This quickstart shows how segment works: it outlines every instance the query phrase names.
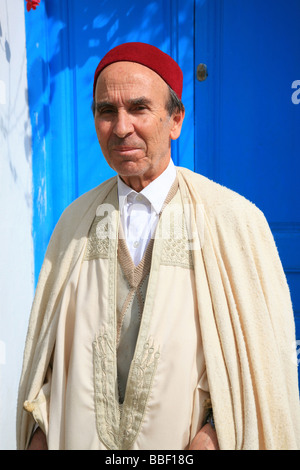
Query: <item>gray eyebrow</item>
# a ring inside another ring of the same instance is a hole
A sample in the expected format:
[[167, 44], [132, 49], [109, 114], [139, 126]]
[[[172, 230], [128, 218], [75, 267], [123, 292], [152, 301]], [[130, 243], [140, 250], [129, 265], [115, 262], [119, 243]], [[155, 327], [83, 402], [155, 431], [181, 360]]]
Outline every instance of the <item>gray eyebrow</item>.
[[[152, 104], [152, 101], [149, 99], [143, 96], [141, 97], [130, 99], [127, 101], [129, 105], [148, 105]], [[115, 104], [109, 101], [99, 101], [101, 102], [96, 102], [95, 105], [96, 110], [99, 111], [104, 108], [106, 107], [117, 108]]]
[[139, 105], [143, 104], [144, 105], [148, 105], [152, 104], [152, 101], [149, 99], [143, 96], [142, 97], [134, 98], [129, 100], [128, 102], [131, 104], [135, 105]]
[[112, 103], [108, 101], [102, 101], [100, 102], [96, 102], [95, 105], [96, 110], [99, 111], [105, 107], [109, 107], [116, 108], [116, 106]]

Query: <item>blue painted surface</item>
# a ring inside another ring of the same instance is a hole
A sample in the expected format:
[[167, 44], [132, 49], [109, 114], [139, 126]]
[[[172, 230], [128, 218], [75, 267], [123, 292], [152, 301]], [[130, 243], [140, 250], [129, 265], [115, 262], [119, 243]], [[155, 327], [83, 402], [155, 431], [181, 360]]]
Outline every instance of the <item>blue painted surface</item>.
[[49, 176], [53, 170], [51, 166], [51, 141], [50, 118], [50, 100], [48, 48], [46, 31], [48, 27], [47, 18], [44, 12], [43, 2], [34, 14], [25, 13], [28, 80], [28, 95], [32, 132], [32, 162], [33, 184], [33, 237], [34, 247], [35, 281], [37, 280], [45, 250], [54, 226], [56, 218], [53, 209], [51, 189], [49, 181]]
[[[207, 64], [208, 76], [207, 81], [195, 83], [196, 121], [195, 125], [196, 171], [240, 193], [253, 202], [264, 212], [272, 230], [289, 284], [294, 308], [298, 339], [300, 343], [300, 202], [299, 194], [300, 154], [300, 113], [299, 92], [291, 85], [300, 78], [300, 32], [299, 28], [300, 0], [263, 0], [206, 0], [198, 0], [196, 4], [195, 31], [195, 62]], [[293, 103], [292, 96], [295, 92]]]

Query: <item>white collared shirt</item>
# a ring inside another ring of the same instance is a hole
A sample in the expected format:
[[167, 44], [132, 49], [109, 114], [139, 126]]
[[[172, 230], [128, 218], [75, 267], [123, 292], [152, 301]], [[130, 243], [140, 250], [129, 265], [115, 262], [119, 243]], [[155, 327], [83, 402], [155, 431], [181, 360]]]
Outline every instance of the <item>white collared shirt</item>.
[[141, 192], [137, 192], [125, 184], [118, 175], [118, 191], [120, 214], [121, 222], [126, 242], [134, 264], [137, 266], [141, 260], [148, 244], [155, 230], [163, 204], [176, 177], [176, 169], [171, 159], [169, 164], [165, 171], [157, 178], [144, 188]]

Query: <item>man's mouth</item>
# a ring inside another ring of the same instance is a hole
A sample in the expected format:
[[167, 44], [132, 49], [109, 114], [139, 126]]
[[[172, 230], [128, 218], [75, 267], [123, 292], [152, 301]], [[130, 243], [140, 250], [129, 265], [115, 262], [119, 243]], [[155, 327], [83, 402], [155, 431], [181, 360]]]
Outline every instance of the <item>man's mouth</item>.
[[125, 152], [139, 149], [137, 147], [125, 146], [116, 146], [118, 147], [114, 147], [113, 150], [120, 152]]
[[124, 156], [132, 154], [137, 152], [141, 149], [139, 147], [129, 146], [114, 146], [113, 148], [112, 146], [112, 151], [119, 154]]

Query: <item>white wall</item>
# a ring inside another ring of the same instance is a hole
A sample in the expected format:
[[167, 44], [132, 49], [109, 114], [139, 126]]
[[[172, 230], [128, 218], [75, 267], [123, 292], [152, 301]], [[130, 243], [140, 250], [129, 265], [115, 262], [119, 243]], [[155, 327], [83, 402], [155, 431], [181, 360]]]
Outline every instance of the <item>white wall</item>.
[[27, 96], [24, 0], [0, 0], [0, 264], [0, 431], [0, 449], [15, 449], [15, 418], [18, 386], [29, 314], [34, 291], [33, 270], [32, 214], [31, 132]]

